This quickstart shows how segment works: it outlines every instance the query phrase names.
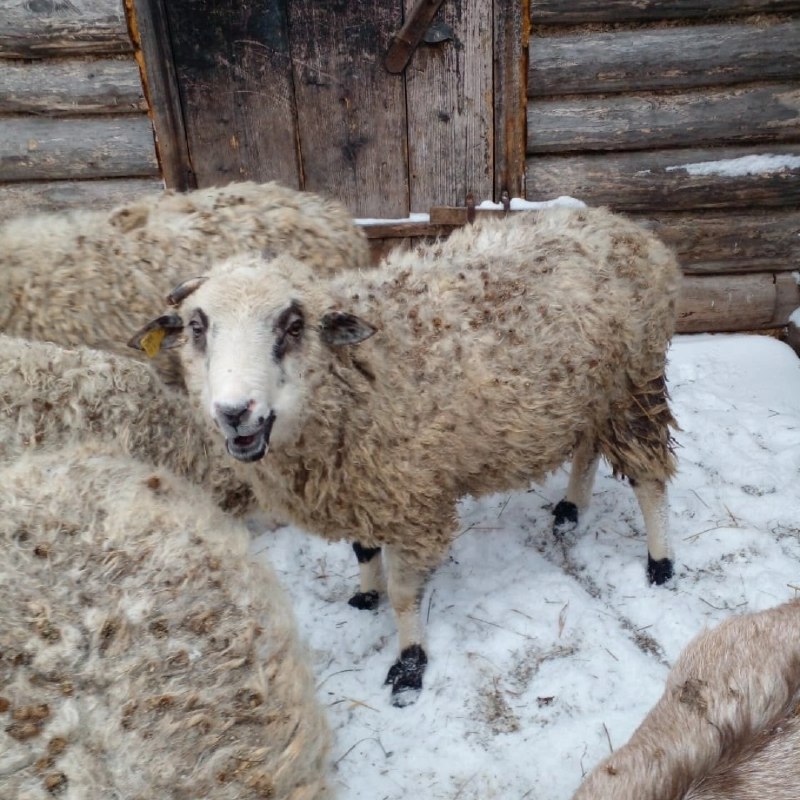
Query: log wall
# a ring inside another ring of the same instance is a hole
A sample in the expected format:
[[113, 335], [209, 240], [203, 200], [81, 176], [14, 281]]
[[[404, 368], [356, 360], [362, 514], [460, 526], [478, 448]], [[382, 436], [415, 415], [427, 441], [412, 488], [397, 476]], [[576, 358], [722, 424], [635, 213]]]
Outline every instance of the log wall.
[[530, 0], [531, 34], [528, 73], [526, 196], [532, 201], [570, 194], [592, 205], [606, 205], [641, 219], [675, 247], [686, 275], [679, 327], [681, 331], [738, 330], [782, 325], [800, 301], [799, 288], [790, 273], [800, 267], [800, 2], [796, 0], [640, 0]]
[[0, 21], [0, 220], [21, 213], [78, 206], [108, 207], [137, 195], [160, 190], [162, 186], [148, 110], [121, 0], [5, 0]]

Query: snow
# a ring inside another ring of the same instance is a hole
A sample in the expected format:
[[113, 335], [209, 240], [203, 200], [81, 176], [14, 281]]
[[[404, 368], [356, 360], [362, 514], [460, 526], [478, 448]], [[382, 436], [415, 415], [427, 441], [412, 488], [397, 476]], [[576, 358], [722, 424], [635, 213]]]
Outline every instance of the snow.
[[254, 538], [253, 552], [271, 561], [294, 599], [301, 632], [312, 649], [320, 699], [327, 707], [335, 738], [333, 782], [339, 796], [348, 800], [392, 800], [420, 796], [430, 800], [567, 800], [593, 765], [626, 740], [661, 693], [669, 666], [694, 634], [733, 613], [760, 610], [794, 597], [800, 587], [800, 480], [800, 362], [789, 347], [768, 337], [737, 335], [676, 337], [670, 352], [668, 373], [673, 406], [682, 430], [677, 434], [679, 472], [670, 489], [672, 537], [676, 553], [676, 578], [666, 587], [649, 587], [645, 577], [646, 551], [640, 514], [630, 488], [601, 466], [590, 507], [577, 530], [559, 545], [550, 534], [552, 506], [563, 496], [567, 481], [566, 468], [528, 491], [461, 501], [461, 528], [450, 555], [431, 578], [423, 604], [430, 660], [423, 691], [415, 706], [392, 708], [383, 679], [396, 654], [395, 626], [385, 601], [376, 612], [356, 611], [345, 602], [357, 586], [357, 564], [347, 543], [330, 544], [289, 527]]
[[717, 175], [727, 177], [738, 177], [771, 173], [800, 168], [800, 156], [763, 154], [765, 155], [750, 155], [737, 158], [680, 165], [666, 167], [666, 171], [685, 170], [688, 174], [698, 176]]

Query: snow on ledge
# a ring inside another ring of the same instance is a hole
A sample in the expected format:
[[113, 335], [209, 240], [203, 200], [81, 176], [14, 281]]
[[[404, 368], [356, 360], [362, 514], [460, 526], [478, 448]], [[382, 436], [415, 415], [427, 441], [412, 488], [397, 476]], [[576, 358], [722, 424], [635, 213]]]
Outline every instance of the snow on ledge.
[[392, 224], [413, 223], [430, 223], [430, 215], [427, 213], [411, 213], [408, 217], [395, 219], [367, 218], [358, 218], [354, 219], [355, 223], [362, 226]]
[[666, 172], [684, 170], [689, 174], [698, 176], [717, 175], [728, 177], [738, 177], [776, 172], [800, 167], [800, 156], [764, 154], [766, 155], [752, 155], [731, 159], [727, 159], [666, 167]]

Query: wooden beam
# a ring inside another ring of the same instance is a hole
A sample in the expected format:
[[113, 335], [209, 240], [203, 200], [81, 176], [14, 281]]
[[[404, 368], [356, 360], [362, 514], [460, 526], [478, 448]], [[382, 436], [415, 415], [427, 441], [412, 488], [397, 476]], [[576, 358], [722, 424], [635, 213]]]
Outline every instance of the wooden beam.
[[[591, 205], [607, 205], [621, 211], [660, 211], [705, 208], [796, 207], [800, 202], [800, 145], [773, 145], [762, 151], [744, 148], [693, 149], [576, 156], [535, 156], [527, 160], [527, 195], [528, 200], [546, 200], [562, 195], [571, 195]], [[779, 166], [781, 157], [788, 159], [787, 166]], [[749, 166], [754, 174], [743, 174]], [[751, 160], [761, 155], [761, 161]], [[737, 169], [742, 174], [730, 174]]]
[[0, 184], [0, 221], [17, 216], [42, 212], [49, 212], [75, 208], [86, 208], [98, 210], [109, 209], [143, 196], [163, 192], [163, 182], [155, 177], [142, 179], [119, 179], [72, 181], [52, 181]]
[[145, 117], [128, 117], [73, 119], [8, 118], [0, 119], [0, 182], [116, 177], [150, 177], [159, 175], [150, 121]]
[[590, 23], [649, 22], [668, 20], [701, 20], [732, 16], [742, 16], [759, 14], [790, 13], [800, 9], [799, 0], [714, 0], [713, 4], [705, 0], [613, 0], [531, 0], [531, 19], [534, 25], [572, 25]]
[[397, 74], [401, 73], [405, 70], [415, 51], [421, 42], [443, 1], [444, 0], [414, 0], [413, 6], [407, 9], [406, 19], [402, 27], [392, 38], [384, 62], [386, 68], [390, 73]]
[[110, 2], [106, 0], [70, 0], [64, 3], [53, 0], [4, 0], [0, 19], [0, 58], [33, 58], [74, 55], [130, 53], [132, 49], [121, 2]]
[[91, 60], [75, 58], [39, 61], [0, 61], [0, 84], [3, 88], [0, 98], [0, 113], [18, 113], [55, 115], [74, 114], [88, 115], [133, 113], [140, 114], [147, 112], [138, 69], [134, 60], [129, 56]]
[[511, 197], [523, 197], [525, 188], [526, 117], [524, 110], [526, 106], [528, 63], [528, 46], [530, 30], [528, 0], [519, 2], [507, 3], [494, 2], [494, 200], [499, 202], [504, 191]]
[[155, 135], [157, 156], [162, 174], [168, 188], [184, 191], [197, 187], [197, 179], [191, 162], [180, 95], [174, 61], [164, 0], [124, 0], [126, 12], [142, 84], [147, 98]]
[[739, 24], [680, 27], [611, 32], [594, 32], [590, 35], [535, 37], [530, 44], [528, 94], [535, 97], [581, 93], [587, 94], [637, 90], [685, 89], [713, 85], [727, 85], [766, 80], [795, 80], [800, 72], [800, 19], [775, 25]]
[[535, 99], [528, 104], [528, 133], [527, 150], [529, 154], [580, 151], [646, 149], [721, 144], [783, 142], [800, 140], [800, 83], [739, 88], [723, 88], [679, 94], [645, 94], [621, 96], [544, 99]]

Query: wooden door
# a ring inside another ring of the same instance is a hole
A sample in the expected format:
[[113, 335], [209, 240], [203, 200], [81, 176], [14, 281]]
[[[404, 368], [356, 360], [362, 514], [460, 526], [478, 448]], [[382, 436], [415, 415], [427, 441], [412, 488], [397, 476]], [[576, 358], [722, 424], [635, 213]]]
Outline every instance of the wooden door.
[[[235, 180], [278, 180], [292, 186], [322, 192], [343, 200], [357, 217], [399, 218], [438, 205], [462, 205], [469, 191], [479, 200], [492, 198], [502, 187], [518, 195], [524, 167], [524, 87], [497, 83], [506, 50], [515, 53], [509, 74], [523, 76], [519, 52], [524, 43], [515, 26], [524, 15], [501, 0], [445, 0], [434, 19], [434, 33], [416, 47], [403, 73], [391, 74], [383, 63], [393, 38], [420, 0], [233, 0], [224, 4], [209, 0], [131, 0], [151, 90], [150, 95], [167, 183], [178, 187], [220, 185]], [[509, 131], [522, 130], [511, 138], [517, 156], [515, 169], [508, 170]]]

